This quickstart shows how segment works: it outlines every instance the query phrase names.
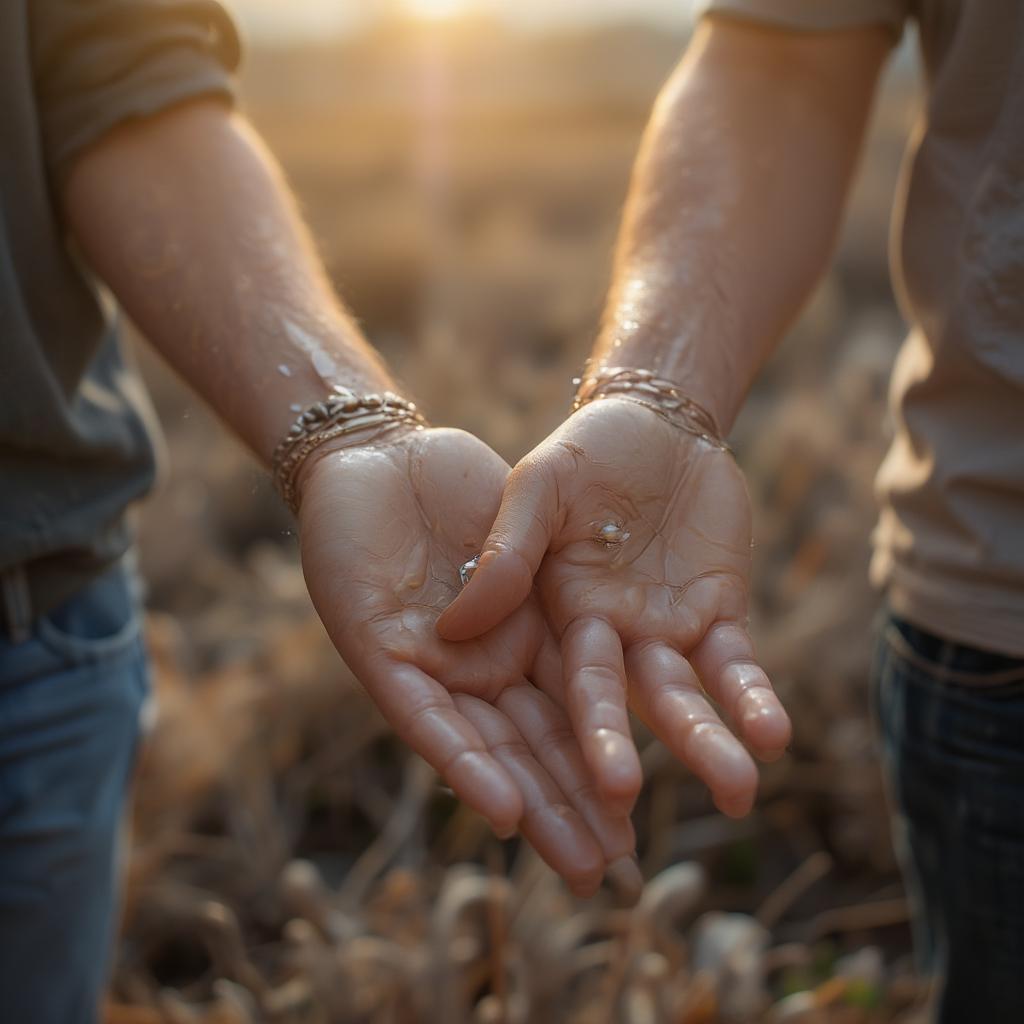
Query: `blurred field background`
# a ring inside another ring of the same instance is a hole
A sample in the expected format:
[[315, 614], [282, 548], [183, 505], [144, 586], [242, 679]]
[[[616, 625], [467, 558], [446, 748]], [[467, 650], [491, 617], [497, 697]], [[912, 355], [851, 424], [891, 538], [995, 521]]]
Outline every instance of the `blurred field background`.
[[[866, 582], [874, 471], [884, 448], [886, 378], [903, 329], [887, 280], [886, 229], [904, 141], [917, 109], [916, 64], [905, 46], [888, 73], [835, 266], [757, 387], [732, 438], [756, 505], [755, 633], [761, 656], [796, 721], [792, 755], [765, 769], [757, 811], [741, 823], [717, 815], [701, 786], [640, 733], [647, 783], [635, 815], [647, 891], [637, 910], [618, 909], [611, 892], [577, 903], [523, 845], [499, 844], [393, 741], [326, 639], [305, 596], [291, 522], [259, 471], [206, 410], [140, 346], [139, 355], [167, 432], [168, 476], [140, 518], [158, 709], [137, 787], [123, 926], [108, 1016], [109, 1024], [280, 1023], [712, 1024], [719, 1021], [877, 1022], [908, 1019], [915, 997], [906, 906], [893, 856], [866, 686], [878, 599]], [[561, 421], [598, 321], [630, 165], [654, 96], [685, 45], [686, 18], [662, 18], [638, 3], [631, 20], [562, 18], [557, 24], [512, 24], [491, 14], [416, 19], [367, 3], [351, 26], [315, 38], [287, 32], [266, 1], [241, 10], [253, 31], [241, 86], [244, 107], [285, 167], [341, 294], [433, 421], [471, 429], [513, 462]]]

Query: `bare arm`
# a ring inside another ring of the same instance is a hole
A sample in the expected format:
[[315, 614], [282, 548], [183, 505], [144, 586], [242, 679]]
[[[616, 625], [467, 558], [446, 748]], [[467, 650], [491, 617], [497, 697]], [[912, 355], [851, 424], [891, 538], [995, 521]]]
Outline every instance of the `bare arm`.
[[86, 257], [160, 352], [240, 436], [265, 464], [295, 418], [292, 404], [306, 408], [339, 383], [360, 392], [393, 388], [390, 376], [335, 297], [275, 162], [246, 122], [214, 101], [196, 101], [112, 132], [76, 160], [62, 195], [69, 224]]
[[[605, 799], [627, 805], [642, 783], [626, 710], [627, 703], [709, 787], [725, 813], [744, 814], [753, 802], [758, 775], [747, 749], [765, 759], [777, 758], [789, 740], [790, 724], [755, 656], [747, 628], [751, 524], [743, 478], [729, 455], [632, 402], [611, 399], [584, 406], [514, 468], [475, 576], [438, 623], [443, 635], [458, 640], [488, 629], [525, 599], [536, 582], [548, 620], [561, 640], [566, 690], [576, 731]], [[811, 35], [768, 30], [717, 18], [704, 22], [658, 103], [638, 160], [622, 228], [611, 295], [593, 364], [648, 369], [678, 384], [728, 429], [759, 367], [817, 280], [832, 246], [877, 76], [891, 39], [881, 28]], [[622, 539], [609, 545], [596, 532], [604, 526]]]
[[888, 31], [880, 27], [827, 33], [791, 33], [726, 19], [706, 19], [658, 100], [640, 152], [620, 234], [615, 273], [603, 327], [593, 354], [594, 362], [652, 369], [684, 386], [713, 413], [724, 430], [730, 426], [757, 371], [814, 287], [831, 253], [881, 65], [892, 43]]
[[[335, 644], [399, 736], [437, 768], [455, 792], [504, 835], [518, 828], [581, 895], [592, 894], [606, 869], [629, 890], [637, 887], [632, 826], [622, 814], [609, 814], [587, 785], [585, 766], [562, 709], [558, 656], [538, 607], [529, 602], [501, 626], [469, 645], [440, 641], [433, 625], [458, 585], [460, 567], [479, 547], [496, 512], [508, 466], [480, 441], [456, 430], [394, 432], [372, 444], [337, 447], [303, 471], [299, 531], [304, 572], [311, 596]], [[69, 224], [84, 253], [155, 346], [266, 464], [297, 412], [322, 399], [334, 383], [362, 392], [392, 388], [390, 376], [336, 300], [277, 167], [246, 123], [218, 104], [199, 101], [103, 137], [73, 168], [63, 196]]]

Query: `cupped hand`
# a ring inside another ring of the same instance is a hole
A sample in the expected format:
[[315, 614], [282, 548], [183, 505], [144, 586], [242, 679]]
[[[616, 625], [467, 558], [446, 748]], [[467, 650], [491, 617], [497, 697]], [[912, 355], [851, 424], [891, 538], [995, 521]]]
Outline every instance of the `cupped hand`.
[[[735, 817], [749, 812], [756, 794], [757, 771], [749, 751], [767, 761], [779, 757], [790, 739], [790, 721], [756, 659], [746, 625], [751, 544], [749, 501], [741, 473], [729, 453], [674, 426], [649, 409], [623, 399], [602, 399], [579, 410], [513, 470], [475, 575], [437, 624], [442, 636], [459, 641], [478, 636], [516, 612], [536, 582], [546, 616], [561, 642], [567, 707], [588, 764], [609, 806], [629, 807], [641, 785], [640, 764], [630, 735], [627, 703], [678, 758], [707, 783], [720, 810]], [[726, 727], [715, 704], [736, 733]]]
[[497, 511], [509, 468], [492, 450], [471, 435], [456, 430], [424, 430], [325, 454], [304, 473], [299, 521], [302, 564], [311, 597], [337, 649], [400, 737], [437, 769], [459, 798], [482, 814], [500, 837], [519, 830], [580, 895], [592, 894], [610, 864], [612, 877], [628, 889], [640, 880], [632, 859], [635, 837], [627, 816], [603, 807], [561, 703], [562, 676], [558, 651], [535, 600], [527, 596], [490, 628], [465, 644], [443, 640], [435, 628], [439, 616], [461, 589], [460, 567], [479, 552]]

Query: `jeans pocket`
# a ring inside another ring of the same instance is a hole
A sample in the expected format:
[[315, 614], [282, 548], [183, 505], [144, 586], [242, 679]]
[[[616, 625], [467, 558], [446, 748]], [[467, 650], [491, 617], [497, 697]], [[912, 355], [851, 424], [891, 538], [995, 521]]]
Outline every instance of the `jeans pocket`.
[[141, 633], [142, 618], [140, 610], [134, 573], [128, 565], [119, 564], [96, 579], [58, 608], [36, 621], [35, 630], [37, 640], [66, 665], [89, 664], [118, 657], [133, 649]]
[[930, 662], [921, 651], [912, 649], [891, 623], [886, 630], [878, 689], [879, 704], [887, 751], [904, 775], [923, 774], [930, 779], [929, 786], [952, 789], [974, 776], [986, 785], [1000, 775], [1024, 781], [1024, 679], [1019, 671], [1008, 673], [1002, 668], [993, 673], [956, 671], [937, 659]]
[[883, 635], [888, 657], [895, 662], [906, 678], [929, 685], [947, 687], [951, 692], [982, 693], [989, 699], [1024, 697], [1024, 660], [994, 654], [954, 643], [947, 643], [923, 633], [899, 619], [890, 616]]

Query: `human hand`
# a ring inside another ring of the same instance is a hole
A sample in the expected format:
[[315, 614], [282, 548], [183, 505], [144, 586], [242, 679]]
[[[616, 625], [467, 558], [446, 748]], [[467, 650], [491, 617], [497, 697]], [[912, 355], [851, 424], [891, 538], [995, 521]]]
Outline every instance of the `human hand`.
[[591, 781], [578, 744], [559, 701], [562, 682], [558, 651], [536, 602], [529, 596], [492, 628], [464, 644], [441, 639], [435, 621], [460, 589], [459, 568], [479, 551], [496, 514], [509, 467], [494, 452], [471, 435], [455, 430], [410, 431], [364, 447], [345, 448], [323, 455], [304, 472], [299, 522], [302, 562], [311, 597], [335, 645], [401, 739], [435, 767], [458, 796], [485, 817], [499, 836], [508, 836], [517, 828], [578, 895], [591, 895], [608, 867], [620, 888], [636, 888], [641, 880], [632, 855], [636, 839], [628, 816], [604, 809]]
[[[536, 581], [544, 611], [561, 644], [568, 712], [599, 790], [610, 806], [629, 807], [641, 786], [641, 768], [629, 731], [627, 702], [671, 751], [708, 785], [720, 810], [737, 817], [750, 811], [756, 792], [758, 772], [747, 748], [765, 761], [779, 757], [790, 739], [791, 723], [756, 660], [746, 624], [751, 541], [749, 502], [741, 473], [729, 453], [672, 425], [651, 410], [623, 399], [606, 399], [584, 406], [514, 468], [474, 577], [437, 623], [442, 636], [455, 641], [484, 634], [520, 606]], [[602, 527], [619, 529], [622, 543], [605, 544], [598, 536]], [[724, 725], [710, 700], [718, 703], [743, 743]]]

